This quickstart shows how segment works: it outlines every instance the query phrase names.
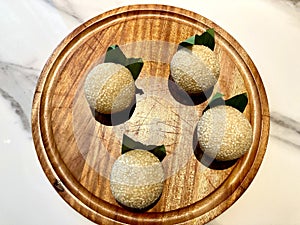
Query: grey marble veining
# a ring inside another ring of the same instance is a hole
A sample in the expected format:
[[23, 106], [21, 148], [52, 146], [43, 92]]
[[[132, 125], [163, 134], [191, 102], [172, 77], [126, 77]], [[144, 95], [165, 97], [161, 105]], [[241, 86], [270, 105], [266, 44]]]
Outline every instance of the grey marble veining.
[[271, 123], [271, 127], [270, 136], [279, 140], [296, 148], [300, 149], [300, 122], [293, 119], [285, 116], [277, 112], [273, 112], [270, 117]]
[[80, 15], [80, 13], [78, 13], [74, 10], [73, 5], [69, 0], [60, 1], [54, 0], [41, 0], [50, 6], [54, 8], [60, 12], [61, 12], [68, 16], [77, 22], [80, 23], [84, 22], [84, 20]]
[[10, 102], [12, 109], [13, 109], [17, 116], [19, 116], [22, 123], [23, 127], [26, 131], [30, 131], [31, 126], [30, 125], [28, 117], [24, 111], [22, 107], [19, 103], [19, 102], [15, 100], [15, 99], [2, 89], [0, 87], [0, 94], [3, 98], [9, 102]]
[[25, 129], [29, 131], [30, 129], [31, 107], [32, 103], [33, 95], [38, 78], [40, 71], [39, 69], [16, 64], [13, 63], [0, 61], [0, 93], [5, 99], [9, 101], [17, 114], [20, 118], [22, 122]]
[[290, 2], [291, 2], [296, 5], [296, 4], [300, 2], [300, 0], [286, 0]]
[[300, 135], [300, 122], [299, 122], [288, 117], [284, 116], [279, 113], [275, 112], [273, 112], [271, 117], [271, 121], [275, 124], [281, 126], [283, 128], [288, 129]]

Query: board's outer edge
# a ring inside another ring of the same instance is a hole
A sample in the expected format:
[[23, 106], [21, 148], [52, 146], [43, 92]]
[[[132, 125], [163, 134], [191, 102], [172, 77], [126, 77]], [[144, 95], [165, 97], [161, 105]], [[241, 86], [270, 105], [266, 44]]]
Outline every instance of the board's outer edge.
[[[51, 184], [53, 184], [60, 179], [52, 165], [45, 150], [45, 143], [43, 141], [43, 134], [41, 131], [41, 117], [43, 117], [40, 112], [41, 108], [41, 103], [42, 95], [47, 76], [60, 53], [70, 41], [78, 35], [85, 29], [100, 20], [114, 15], [137, 10], [154, 10], [171, 11], [175, 13], [181, 13], [185, 16], [200, 20], [209, 26], [219, 27], [207, 19], [200, 16], [192, 12], [170, 6], [158, 5], [136, 5], [123, 7], [106, 12], [88, 21], [73, 31], [70, 35], [66, 37], [53, 53], [47, 62], [42, 72], [35, 92], [32, 110], [32, 133], [37, 153], [41, 164]], [[232, 44], [235, 49], [241, 49], [243, 52], [243, 59], [247, 64], [250, 70], [254, 76], [259, 93], [256, 100], [260, 103], [262, 116], [261, 132], [263, 135], [259, 143], [260, 152], [256, 157], [255, 162], [252, 166], [237, 189], [233, 192], [227, 200], [210, 211], [212, 215], [208, 216], [204, 214], [201, 216], [201, 222], [205, 223], [212, 219], [220, 214], [233, 204], [241, 195], [245, 191], [252, 181], [258, 170], [265, 152], [268, 139], [269, 127], [269, 112], [267, 99], [264, 87], [258, 72], [253, 62], [238, 43], [230, 36], [226, 34], [228, 42]], [[64, 185], [63, 187], [65, 191], [59, 193], [71, 206], [83, 215], [95, 222], [101, 224], [123, 224], [110, 218], [104, 216], [87, 206], [75, 196]], [[189, 220], [194, 213], [187, 215], [184, 213], [178, 215], [178, 212], [173, 212], [175, 217], [177, 213], [177, 219], [174, 220], [162, 219], [160, 223], [171, 224], [173, 222], [183, 222]], [[143, 223], [151, 223], [156, 221], [156, 225], [158, 220], [146, 219]], [[228, 34], [220, 28], [219, 33]], [[195, 209], [195, 214], [199, 214], [199, 209]], [[129, 221], [130, 221], [130, 218], [121, 218]]]

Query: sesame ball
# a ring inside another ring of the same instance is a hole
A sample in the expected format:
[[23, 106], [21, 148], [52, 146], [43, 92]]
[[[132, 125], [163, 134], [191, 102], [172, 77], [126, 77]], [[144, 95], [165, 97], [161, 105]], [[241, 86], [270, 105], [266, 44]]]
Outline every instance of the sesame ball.
[[131, 106], [134, 100], [135, 96], [135, 86], [133, 78], [131, 72], [125, 67], [119, 64], [111, 63], [103, 63], [94, 67], [89, 73], [85, 81], [84, 88], [86, 98], [91, 107], [100, 113], [106, 114], [110, 114], [120, 112], [126, 109]]
[[148, 151], [144, 150], [137, 149], [125, 153], [118, 158], [113, 165], [110, 178], [110, 185], [111, 191], [116, 200], [123, 205], [130, 208], [137, 209], [145, 209], [156, 201], [160, 196], [162, 192], [163, 188], [164, 173], [162, 165], [158, 158], [153, 154]]
[[248, 151], [251, 146], [253, 137], [251, 125], [248, 120], [243, 113], [230, 106], [221, 105], [207, 110], [199, 120], [197, 129], [198, 139], [200, 147], [205, 154], [220, 161], [234, 160], [240, 157]]
[[200, 94], [206, 91], [215, 85], [219, 77], [220, 71], [220, 67], [218, 59], [216, 54], [212, 50], [205, 46], [201, 45], [194, 45], [190, 48], [183, 48], [177, 51], [174, 55], [171, 61], [170, 67], [171, 71], [171, 75], [175, 83], [179, 86], [190, 95], [195, 94]]

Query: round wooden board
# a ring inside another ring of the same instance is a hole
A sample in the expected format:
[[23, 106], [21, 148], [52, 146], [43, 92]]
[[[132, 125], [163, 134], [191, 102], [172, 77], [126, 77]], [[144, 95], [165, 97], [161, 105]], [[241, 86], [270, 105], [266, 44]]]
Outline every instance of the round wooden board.
[[[83, 24], [66, 37], [53, 53], [44, 68], [39, 80], [34, 98], [32, 113], [32, 125], [33, 137], [38, 156], [46, 175], [63, 199], [80, 213], [98, 224], [204, 224], [216, 217], [233, 204], [250, 185], [263, 159], [269, 134], [269, 114], [267, 98], [260, 76], [255, 66], [245, 51], [227, 32], [211, 21], [197, 14], [186, 10], [164, 5], [133, 5], [112, 10], [96, 17]], [[176, 50], [178, 43], [195, 34], [200, 34], [209, 28], [215, 28], [216, 51], [221, 63], [221, 75], [213, 92], [220, 91], [228, 98], [243, 92], [247, 92], [249, 100], [245, 113], [253, 128], [254, 140], [249, 152], [231, 165], [219, 167], [207, 167], [201, 159], [194, 154], [193, 136], [196, 123], [208, 101], [196, 106], [188, 106], [175, 101], [168, 89], [169, 63]], [[142, 57], [145, 63], [136, 85], [144, 90], [144, 95], [137, 95], [137, 105], [132, 117], [122, 124], [115, 126], [106, 126], [96, 121], [87, 103], [82, 89], [85, 78], [90, 69], [102, 60], [107, 48], [117, 43], [128, 57]], [[147, 144], [166, 144], [167, 156], [163, 161], [166, 178], [162, 196], [155, 206], [146, 212], [133, 212], [123, 208], [117, 203], [111, 194], [109, 186], [109, 176], [112, 163], [121, 153], [122, 133]]]

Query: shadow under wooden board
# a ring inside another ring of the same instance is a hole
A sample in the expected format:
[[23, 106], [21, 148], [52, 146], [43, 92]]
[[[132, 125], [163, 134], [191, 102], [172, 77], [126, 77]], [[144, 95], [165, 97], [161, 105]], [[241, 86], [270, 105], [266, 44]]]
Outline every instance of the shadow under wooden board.
[[[112, 10], [95, 17], [81, 25], [63, 40], [50, 57], [41, 74], [35, 93], [32, 112], [32, 129], [34, 142], [39, 159], [46, 175], [63, 199], [81, 214], [98, 224], [204, 224], [216, 217], [233, 204], [249, 186], [261, 164], [266, 148], [269, 132], [269, 112], [266, 94], [257, 69], [243, 48], [227, 32], [211, 21], [191, 11], [164, 5], [133, 5]], [[200, 34], [209, 28], [214, 28], [216, 44], [215, 49], [221, 64], [221, 72], [219, 80], [212, 93], [221, 92], [228, 98], [240, 93], [247, 92], [249, 102], [244, 113], [249, 120], [253, 128], [254, 141], [249, 152], [241, 158], [227, 166], [210, 168], [202, 162], [202, 157], [194, 154], [195, 146], [193, 140], [195, 128], [202, 111], [208, 105], [207, 101], [195, 106], [182, 104], [175, 100], [170, 93], [168, 82], [170, 68], [169, 63], [180, 42], [195, 34]], [[116, 126], [107, 126], [96, 121], [84, 96], [83, 85], [88, 72], [97, 64], [103, 61], [103, 57], [108, 47], [117, 43], [128, 57], [141, 57], [144, 61], [144, 66], [139, 77], [136, 81], [136, 86], [142, 89], [144, 94], [136, 94], [136, 107], [130, 119]], [[163, 193], [158, 202], [146, 212], [135, 212], [125, 209], [116, 202], [110, 191], [109, 177], [112, 164], [121, 153], [122, 137], [124, 133], [134, 139], [149, 144], [165, 144], [167, 155], [162, 162], [166, 176]]]

